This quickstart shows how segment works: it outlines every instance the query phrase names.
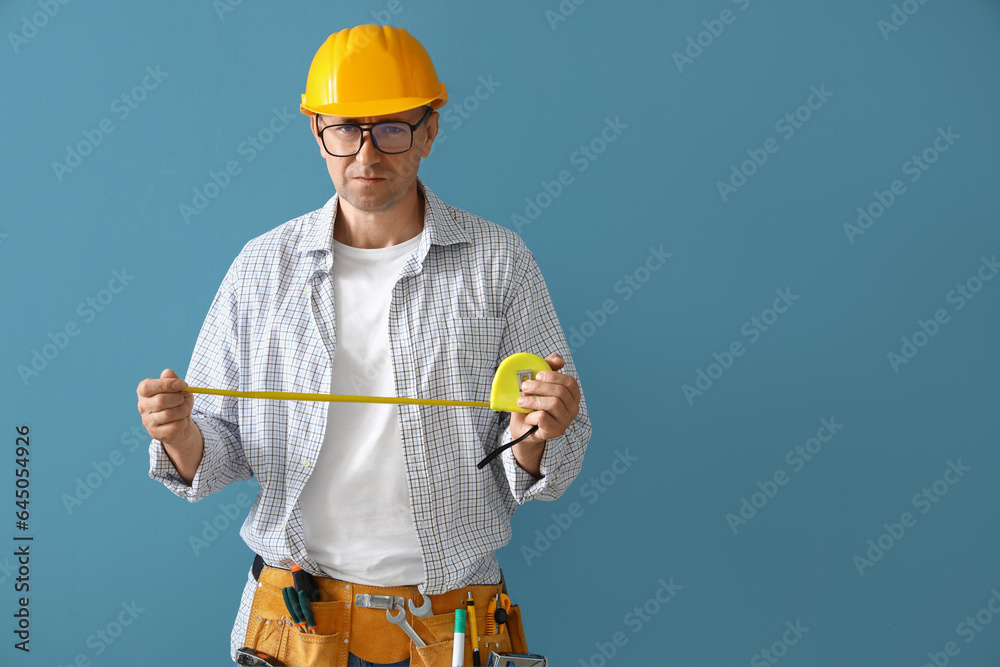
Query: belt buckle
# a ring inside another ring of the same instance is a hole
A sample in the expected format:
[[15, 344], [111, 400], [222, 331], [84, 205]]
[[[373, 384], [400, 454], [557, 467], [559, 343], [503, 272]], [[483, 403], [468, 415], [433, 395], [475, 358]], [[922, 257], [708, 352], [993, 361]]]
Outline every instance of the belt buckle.
[[363, 594], [358, 593], [355, 597], [355, 607], [366, 608], [401, 610], [405, 610], [406, 598], [398, 596], [390, 596]]

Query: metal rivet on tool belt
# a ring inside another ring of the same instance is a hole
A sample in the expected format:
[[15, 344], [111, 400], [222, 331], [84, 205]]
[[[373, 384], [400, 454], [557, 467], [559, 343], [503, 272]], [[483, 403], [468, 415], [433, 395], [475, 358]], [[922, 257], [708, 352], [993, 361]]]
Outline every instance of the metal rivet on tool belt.
[[256, 620], [259, 622], [261, 619], [260, 615], [259, 617], [258, 615]]
[[281, 620], [277, 621], [277, 625], [281, 626], [283, 622], [284, 621]]

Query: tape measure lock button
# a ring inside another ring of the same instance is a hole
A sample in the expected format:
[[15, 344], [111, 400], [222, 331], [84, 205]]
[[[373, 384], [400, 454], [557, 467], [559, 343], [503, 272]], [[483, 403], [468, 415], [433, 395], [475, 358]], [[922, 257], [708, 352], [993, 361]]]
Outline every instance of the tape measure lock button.
[[523, 390], [521, 386], [524, 380], [534, 380], [534, 372], [530, 369], [526, 370], [521, 370], [517, 371], [518, 387], [519, 392], [521, 396], [524, 396]]

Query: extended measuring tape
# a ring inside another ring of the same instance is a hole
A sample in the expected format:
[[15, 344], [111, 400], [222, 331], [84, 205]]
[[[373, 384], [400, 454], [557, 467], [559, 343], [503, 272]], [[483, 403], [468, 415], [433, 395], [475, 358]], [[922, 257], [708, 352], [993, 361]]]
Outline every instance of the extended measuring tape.
[[[488, 407], [497, 412], [513, 412], [528, 413], [532, 410], [517, 406], [517, 398], [524, 396], [520, 386], [522, 381], [533, 379], [538, 372], [552, 370], [550, 366], [543, 358], [531, 353], [515, 353], [504, 359], [498, 367], [492, 382], [489, 402], [391, 397], [271, 391], [241, 391], [193, 387], [189, 386], [181, 389], [186, 392], [256, 399], [397, 404], [437, 405], [471, 407]], [[516, 444], [536, 431], [538, 427], [534, 425], [525, 434], [493, 451], [476, 466], [481, 469], [504, 450]]]

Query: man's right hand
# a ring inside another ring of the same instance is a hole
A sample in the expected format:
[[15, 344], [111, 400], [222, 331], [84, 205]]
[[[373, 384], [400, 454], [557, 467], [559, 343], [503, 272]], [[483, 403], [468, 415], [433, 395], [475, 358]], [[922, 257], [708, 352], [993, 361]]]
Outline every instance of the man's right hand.
[[143, 423], [151, 437], [161, 441], [167, 454], [186, 483], [190, 485], [202, 457], [204, 448], [202, 433], [191, 417], [195, 395], [180, 390], [188, 384], [179, 378], [171, 369], [164, 369], [159, 379], [149, 378], [143, 380], [137, 387], [138, 407]]

